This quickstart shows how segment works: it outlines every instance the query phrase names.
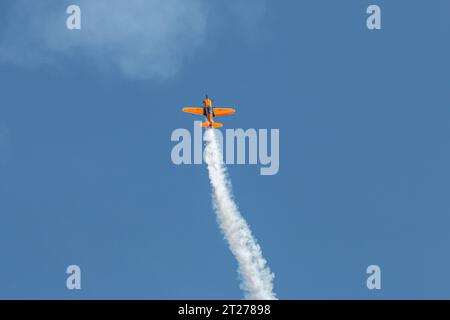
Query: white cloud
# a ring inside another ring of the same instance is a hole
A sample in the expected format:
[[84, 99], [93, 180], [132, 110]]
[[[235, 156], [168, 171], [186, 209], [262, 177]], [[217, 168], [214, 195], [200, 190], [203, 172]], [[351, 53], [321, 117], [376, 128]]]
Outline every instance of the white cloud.
[[[80, 0], [70, 2], [16, 0], [9, 9], [5, 25], [0, 27], [3, 31], [0, 40], [0, 63], [10, 63], [19, 65], [32, 66], [43, 64], [53, 64], [70, 59], [82, 59], [102, 69], [116, 71], [128, 78], [168, 78], [177, 73], [184, 62], [191, 57], [206, 44], [208, 28], [211, 14], [229, 14], [227, 23], [241, 23], [244, 27], [259, 13], [253, 0], [251, 9], [258, 13], [253, 16], [251, 10], [245, 15], [235, 13], [233, 0], [229, 5], [200, 0]], [[81, 7], [82, 21], [82, 30], [70, 31], [66, 29], [66, 7], [74, 2]], [[228, 7], [229, 10], [221, 10]]]

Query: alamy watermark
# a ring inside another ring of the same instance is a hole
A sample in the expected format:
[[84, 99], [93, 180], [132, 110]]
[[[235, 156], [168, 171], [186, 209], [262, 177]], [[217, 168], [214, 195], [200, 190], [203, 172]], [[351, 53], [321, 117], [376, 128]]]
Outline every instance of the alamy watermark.
[[80, 290], [81, 288], [81, 268], [77, 265], [69, 265], [66, 270], [66, 274], [70, 275], [66, 278], [66, 285], [67, 289], [72, 290]]
[[371, 265], [367, 267], [366, 272], [366, 273], [370, 275], [367, 279], [366, 281], [366, 285], [369, 290], [373, 290], [375, 289], [380, 290], [381, 288], [381, 268], [377, 265]]
[[[238, 164], [260, 165], [260, 175], [276, 175], [279, 171], [279, 129], [251, 129], [225, 129], [225, 135], [219, 130], [215, 129], [217, 132], [225, 164], [229, 165]], [[172, 147], [171, 155], [171, 159], [173, 163], [177, 165], [186, 164], [202, 164], [204, 157], [204, 130], [200, 125], [202, 121], [194, 121], [193, 138], [189, 130], [182, 128], [175, 129], [171, 135], [171, 142], [179, 142]]]

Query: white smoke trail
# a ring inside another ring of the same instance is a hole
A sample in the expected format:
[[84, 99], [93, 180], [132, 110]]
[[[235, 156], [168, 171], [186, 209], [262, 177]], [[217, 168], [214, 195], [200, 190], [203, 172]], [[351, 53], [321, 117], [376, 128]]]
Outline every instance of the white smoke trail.
[[222, 152], [214, 129], [207, 129], [205, 135], [206, 144], [205, 153], [205, 160], [208, 166], [209, 177], [213, 188], [213, 201], [220, 227], [228, 242], [231, 250], [238, 262], [239, 268], [239, 272], [243, 281], [241, 288], [246, 291], [246, 299], [254, 299], [263, 300], [276, 299], [273, 289], [273, 280], [274, 276], [267, 265], [266, 261], [263, 257], [260, 247], [254, 238], [248, 225], [240, 213], [233, 199], [231, 191], [231, 186], [227, 176], [227, 171], [223, 161]]

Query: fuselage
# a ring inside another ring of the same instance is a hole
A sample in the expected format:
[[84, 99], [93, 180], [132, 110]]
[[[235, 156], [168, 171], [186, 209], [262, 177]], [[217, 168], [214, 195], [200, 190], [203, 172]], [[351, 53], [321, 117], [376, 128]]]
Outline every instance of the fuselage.
[[214, 116], [213, 105], [211, 99], [207, 98], [203, 101], [204, 107], [202, 108], [204, 108], [203, 112], [209, 124], [209, 126], [212, 126]]

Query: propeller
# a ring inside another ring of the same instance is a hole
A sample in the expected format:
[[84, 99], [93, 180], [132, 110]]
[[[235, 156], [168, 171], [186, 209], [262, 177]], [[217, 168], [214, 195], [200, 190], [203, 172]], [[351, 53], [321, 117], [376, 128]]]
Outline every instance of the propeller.
[[[206, 99], [209, 99], [209, 97], [207, 93], [205, 96]], [[210, 99], [212, 103], [215, 103], [215, 100], [211, 99]]]

